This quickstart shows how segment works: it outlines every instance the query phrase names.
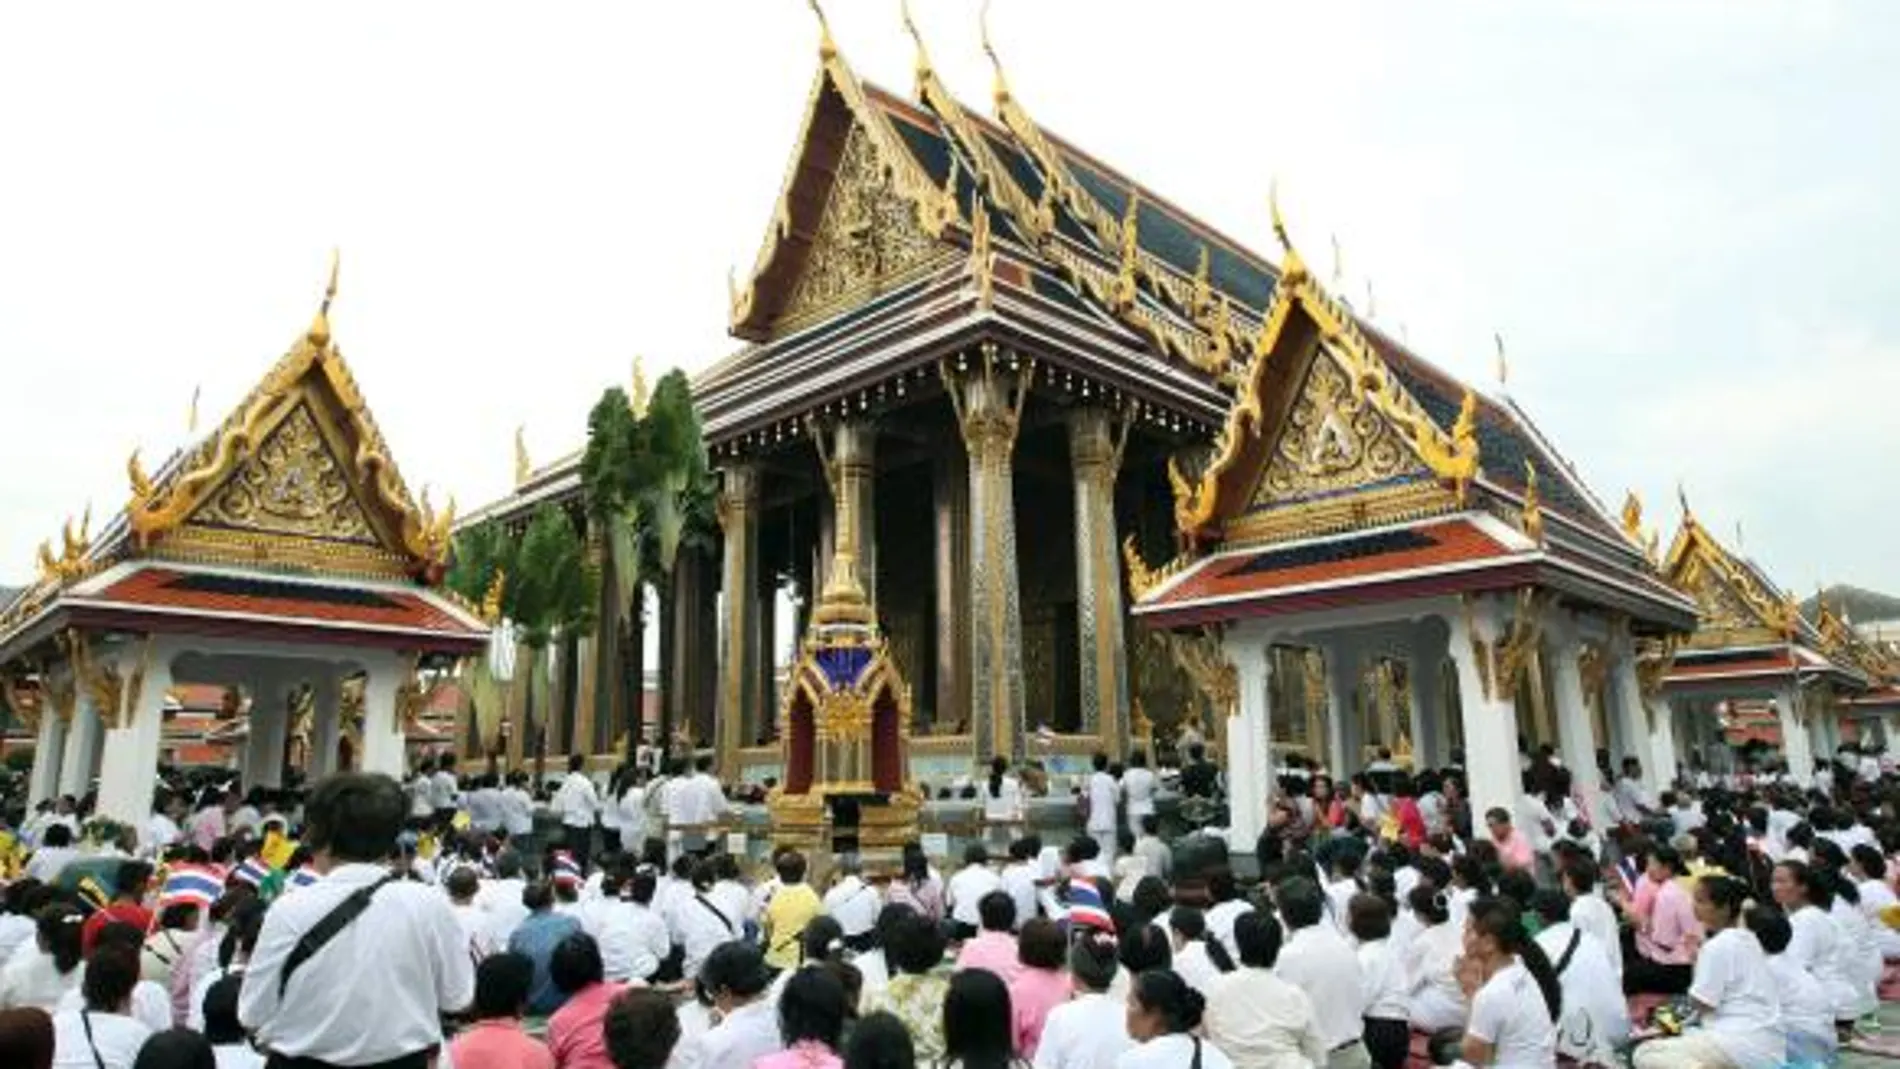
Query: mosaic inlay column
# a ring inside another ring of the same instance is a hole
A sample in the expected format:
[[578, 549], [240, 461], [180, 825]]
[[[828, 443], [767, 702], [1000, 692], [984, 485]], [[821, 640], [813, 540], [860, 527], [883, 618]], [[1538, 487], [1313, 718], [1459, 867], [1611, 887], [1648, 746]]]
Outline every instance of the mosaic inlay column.
[[1073, 414], [1068, 426], [1075, 499], [1075, 542], [1081, 726], [1084, 734], [1096, 734], [1110, 754], [1124, 755], [1128, 747], [1127, 721], [1128, 682], [1124, 652], [1123, 606], [1114, 505], [1114, 490], [1122, 454], [1122, 442], [1107, 411], [1085, 408]]
[[934, 507], [936, 646], [936, 686], [932, 720], [923, 733], [940, 733], [960, 724], [968, 725], [970, 714], [968, 656], [971, 644], [968, 593], [970, 578], [970, 553], [969, 482], [966, 456], [953, 450], [941, 455], [934, 470]]
[[877, 560], [874, 461], [876, 429], [869, 421], [842, 422], [835, 428], [830, 461], [834, 468], [837, 494], [849, 497], [849, 506], [833, 516], [834, 527], [841, 527], [848, 522], [849, 530], [838, 529], [833, 532], [856, 556], [859, 582], [867, 602], [875, 612], [877, 601]]
[[979, 760], [1002, 754], [1019, 761], [1024, 753], [1024, 690], [1022, 674], [1022, 626], [1013, 493], [1013, 450], [1034, 364], [986, 343], [979, 354], [958, 357], [943, 372], [956, 411], [969, 459], [971, 553], [970, 609], [972, 730]]
[[757, 707], [759, 670], [758, 634], [753, 617], [757, 610], [758, 522], [758, 472], [749, 464], [734, 464], [722, 470], [717, 506], [723, 537], [722, 615], [719, 642], [720, 683], [716, 737], [720, 775], [729, 782], [738, 779], [738, 751], [745, 743], [744, 733], [749, 711]]

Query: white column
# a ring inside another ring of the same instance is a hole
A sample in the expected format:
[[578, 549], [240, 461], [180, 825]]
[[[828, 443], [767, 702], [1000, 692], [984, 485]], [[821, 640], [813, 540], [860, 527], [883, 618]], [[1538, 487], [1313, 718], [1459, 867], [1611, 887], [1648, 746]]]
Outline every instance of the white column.
[[58, 791], [61, 795], [83, 796], [92, 787], [93, 769], [102, 732], [101, 720], [82, 684], [76, 699], [72, 722], [69, 728], [59, 768]]
[[1465, 745], [1466, 775], [1475, 825], [1481, 825], [1486, 811], [1494, 807], [1515, 813], [1515, 802], [1520, 786], [1517, 718], [1510, 680], [1499, 680], [1495, 649], [1503, 627], [1495, 602], [1484, 597], [1471, 606], [1469, 613], [1455, 612], [1447, 616], [1450, 629], [1449, 652], [1457, 671]]
[[[1652, 749], [1649, 763], [1645, 767], [1646, 773], [1650, 773], [1654, 784], [1657, 788], [1671, 786], [1679, 775], [1679, 761], [1676, 748], [1675, 715], [1672, 703], [1667, 699], [1658, 696], [1652, 705], [1653, 714], [1648, 718], [1654, 729], [1651, 735]], [[1640, 701], [1640, 688], [1637, 695]], [[1653, 773], [1649, 772], [1653, 764]]]
[[1634, 646], [1626, 632], [1614, 637], [1608, 652], [1612, 662], [1608, 699], [1620, 739], [1619, 751], [1612, 754], [1612, 771], [1620, 774], [1622, 757], [1633, 756], [1643, 763], [1643, 784], [1653, 793], [1662, 789], [1673, 779], [1673, 742], [1670, 768], [1658, 767], [1655, 740], [1650, 727], [1650, 720], [1641, 691]]
[[340, 677], [332, 670], [317, 675], [313, 682], [313, 703], [309, 758], [306, 770], [306, 781], [313, 782], [336, 771], [336, 760], [340, 728]]
[[29, 786], [28, 807], [29, 811], [41, 801], [54, 797], [59, 791], [59, 775], [63, 760], [67, 730], [67, 722], [49, 699], [42, 707]]
[[1900, 759], [1900, 715], [1892, 712], [1885, 712], [1880, 716], [1881, 732], [1885, 742], [1885, 751], [1888, 757]]
[[1597, 747], [1581, 682], [1580, 665], [1582, 646], [1576, 635], [1574, 620], [1562, 616], [1547, 625], [1545, 649], [1551, 674], [1554, 707], [1562, 758], [1572, 777], [1573, 790], [1581, 799], [1587, 813], [1598, 813], [1601, 786], [1595, 758]]
[[283, 718], [285, 685], [281, 677], [274, 674], [259, 674], [249, 682], [250, 701], [247, 717], [247, 734], [241, 762], [243, 783], [246, 789], [260, 786], [273, 787], [281, 785], [281, 747], [274, 759], [271, 747], [274, 741], [281, 741], [281, 733], [277, 728]]
[[1236, 669], [1239, 694], [1238, 711], [1228, 724], [1225, 760], [1227, 764], [1230, 803], [1229, 850], [1238, 853], [1253, 853], [1263, 830], [1273, 785], [1268, 696], [1271, 660], [1266, 642], [1232, 638], [1223, 645], [1227, 656]]
[[1327, 726], [1330, 770], [1342, 791], [1347, 779], [1359, 770], [1363, 760], [1361, 738], [1353, 700], [1363, 665], [1360, 651], [1355, 644], [1341, 640], [1326, 645], [1323, 658], [1328, 704]]
[[143, 642], [133, 642], [115, 654], [121, 678], [131, 680], [143, 664], [143, 679], [136, 688], [126, 685], [120, 722], [125, 726], [106, 731], [97, 813], [119, 822], [142, 828], [151, 813], [162, 734], [164, 705], [170, 684], [173, 649], [155, 640], [148, 653]]
[[384, 773], [400, 780], [406, 772], [404, 740], [397, 710], [398, 693], [402, 684], [409, 681], [403, 678], [406, 662], [391, 657], [367, 662], [363, 702], [361, 771]]
[[1800, 691], [1797, 685], [1778, 692], [1774, 699], [1783, 740], [1784, 756], [1791, 776], [1796, 783], [1805, 786], [1811, 782], [1814, 764], [1807, 731], [1799, 716]]
[[1443, 712], [1441, 705], [1443, 655], [1422, 624], [1413, 643], [1407, 671], [1411, 737], [1415, 768], [1438, 767], [1444, 763], [1442, 718]]

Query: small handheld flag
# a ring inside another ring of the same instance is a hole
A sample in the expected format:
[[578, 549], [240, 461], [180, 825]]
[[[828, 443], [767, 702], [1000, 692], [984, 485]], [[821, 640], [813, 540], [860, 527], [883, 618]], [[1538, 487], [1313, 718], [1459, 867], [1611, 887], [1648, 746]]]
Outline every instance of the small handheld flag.
[[272, 828], [266, 835], [258, 851], [258, 858], [271, 869], [280, 870], [286, 868], [298, 847], [297, 842], [289, 839], [278, 829]]
[[1085, 880], [1072, 879], [1068, 886], [1068, 919], [1073, 927], [1078, 926], [1095, 927], [1113, 933], [1116, 928], [1115, 923], [1095, 885]]
[[193, 865], [181, 865], [175, 867], [169, 872], [163, 885], [159, 899], [161, 909], [170, 905], [184, 903], [208, 907], [217, 901], [223, 890], [222, 881], [209, 869]]
[[307, 867], [302, 867], [288, 874], [285, 889], [286, 893], [313, 885], [318, 882], [321, 878], [315, 871]]
[[571, 886], [577, 886], [584, 882], [584, 874], [572, 855], [566, 851], [556, 851], [552, 857], [551, 868], [552, 878], [555, 883]]
[[258, 889], [273, 870], [257, 857], [246, 858], [232, 873], [231, 878]]

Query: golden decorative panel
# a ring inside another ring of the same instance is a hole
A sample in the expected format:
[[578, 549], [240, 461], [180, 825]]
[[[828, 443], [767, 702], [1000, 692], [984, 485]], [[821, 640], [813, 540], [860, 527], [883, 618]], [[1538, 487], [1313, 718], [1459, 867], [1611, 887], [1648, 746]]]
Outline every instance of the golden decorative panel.
[[1347, 379], [1338, 364], [1322, 350], [1314, 354], [1303, 386], [1271, 455], [1249, 506], [1261, 508], [1378, 483], [1403, 475], [1423, 474], [1425, 469], [1395, 433], [1391, 425]]
[[361, 504], [356, 500], [343, 467], [333, 455], [307, 406], [300, 405], [289, 413], [188, 522], [200, 525], [375, 545], [378, 541]]
[[1703, 627], [1717, 630], [1734, 631], [1760, 627], [1762, 623], [1746, 601], [1720, 576], [1697, 560], [1686, 569], [1681, 583], [1695, 601], [1703, 616]]
[[869, 135], [861, 124], [853, 126], [846, 139], [835, 175], [798, 279], [786, 301], [778, 325], [786, 326], [813, 319], [818, 314], [875, 291], [880, 284], [893, 282], [934, 258], [943, 248], [918, 222], [915, 204], [901, 192], [891, 171], [884, 166]]

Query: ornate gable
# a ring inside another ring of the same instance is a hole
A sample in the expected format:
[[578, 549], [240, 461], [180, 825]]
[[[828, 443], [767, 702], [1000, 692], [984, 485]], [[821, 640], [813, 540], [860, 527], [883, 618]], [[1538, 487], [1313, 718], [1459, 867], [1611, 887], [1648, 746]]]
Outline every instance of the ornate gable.
[[298, 571], [436, 581], [446, 563], [453, 504], [438, 516], [425, 497], [419, 507], [410, 496], [350, 372], [329, 336], [327, 297], [315, 323], [219, 427], [153, 477], [147, 475], [136, 452], [127, 463], [132, 490], [120, 553]]
[[1737, 560], [1702, 527], [1694, 516], [1687, 514], [1663, 564], [1662, 573], [1666, 582], [1694, 598], [1702, 618], [1688, 645], [1702, 648], [1780, 643], [1792, 640], [1802, 628], [1799, 612], [1792, 600], [1771, 587], [1753, 568]]

